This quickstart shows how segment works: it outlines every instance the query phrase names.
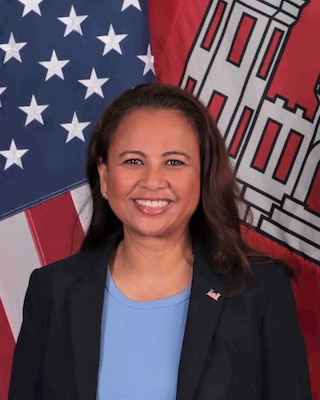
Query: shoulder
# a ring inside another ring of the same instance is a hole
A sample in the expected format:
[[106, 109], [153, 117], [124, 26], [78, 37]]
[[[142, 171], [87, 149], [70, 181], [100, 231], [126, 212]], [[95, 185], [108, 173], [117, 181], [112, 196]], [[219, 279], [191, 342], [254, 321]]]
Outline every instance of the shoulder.
[[32, 274], [35, 275], [41, 279], [46, 279], [61, 275], [66, 276], [70, 274], [77, 274], [82, 272], [87, 262], [93, 261], [98, 258], [103, 250], [101, 249], [98, 249], [90, 251], [81, 251], [75, 254], [70, 256], [63, 259], [58, 260], [54, 262], [34, 270]]
[[252, 278], [255, 280], [271, 281], [275, 276], [279, 275], [288, 277], [285, 266], [280, 262], [272, 260], [266, 259], [257, 260], [256, 258], [252, 257], [247, 257], [251, 268], [252, 274]]
[[[250, 267], [251, 275], [250, 283], [243, 292], [244, 294], [253, 292], [265, 292], [275, 282], [280, 281], [285, 284], [290, 284], [289, 275], [285, 266], [278, 261], [262, 256], [246, 256]], [[210, 280], [214, 274], [224, 285], [228, 292], [228, 288], [237, 287], [245, 278], [245, 273], [244, 268], [239, 267], [237, 272], [223, 274], [219, 264], [212, 264], [211, 257], [211, 249], [205, 241], [198, 238], [194, 240], [195, 246], [195, 263], [198, 269], [204, 279]]]
[[[261, 261], [256, 261], [252, 259], [250, 263], [252, 274], [250, 282], [244, 291], [239, 295], [232, 297], [226, 299], [228, 304], [233, 306], [240, 305], [245, 308], [247, 312], [253, 313], [261, 322], [264, 314], [269, 307], [276, 308], [280, 302], [288, 304], [294, 308], [294, 298], [289, 277], [284, 266], [280, 263], [269, 260]], [[244, 275], [241, 271], [233, 275], [226, 276], [222, 278], [227, 287], [239, 284]]]
[[[251, 271], [251, 277], [250, 282], [244, 293], [251, 290], [268, 290], [268, 287], [276, 281], [280, 281], [286, 283], [290, 282], [288, 273], [285, 266], [281, 263], [277, 261], [262, 258], [258, 259], [255, 257], [248, 257], [248, 259]], [[244, 278], [244, 272], [241, 268], [237, 273], [223, 276], [222, 279], [227, 286], [238, 285]]]
[[259, 260], [257, 261], [253, 259], [249, 260], [252, 274], [250, 283], [245, 291], [258, 294], [263, 297], [265, 302], [271, 295], [279, 295], [284, 294], [292, 291], [291, 287], [290, 278], [285, 265], [280, 262], [271, 260]]
[[290, 274], [289, 274], [286, 266], [280, 262], [271, 260], [260, 261], [262, 262], [251, 261], [250, 263], [252, 274], [251, 282], [248, 286], [259, 287], [263, 287], [265, 291], [269, 291], [274, 286], [282, 288], [286, 287], [286, 288], [290, 287]]
[[251, 265], [252, 273], [252, 279], [245, 293], [247, 292], [250, 299], [253, 303], [252, 307], [255, 311], [257, 315], [263, 316], [263, 325], [265, 328], [274, 325], [275, 321], [278, 320], [278, 325], [295, 322], [293, 323], [298, 326], [297, 319], [297, 314], [295, 298], [288, 273], [285, 266], [279, 262], [267, 261], [260, 263], [255, 263]]
[[75, 282], [81, 281], [101, 274], [106, 268], [106, 266], [114, 245], [114, 241], [109, 241], [103, 246], [88, 250], [84, 250], [66, 258], [57, 261], [42, 267], [34, 270], [31, 275], [29, 286], [35, 287], [40, 293], [52, 292], [52, 290], [59, 292], [63, 290]]

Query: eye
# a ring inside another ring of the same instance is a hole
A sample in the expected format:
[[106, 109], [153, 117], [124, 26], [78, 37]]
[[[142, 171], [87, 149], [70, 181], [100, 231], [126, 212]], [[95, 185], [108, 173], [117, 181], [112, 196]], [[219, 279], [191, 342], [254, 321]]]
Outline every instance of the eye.
[[138, 159], [127, 159], [129, 160], [125, 160], [124, 163], [124, 164], [135, 165], [142, 165], [142, 161]]
[[179, 160], [169, 160], [165, 163], [168, 165], [175, 166], [179, 166], [184, 165], [184, 162], [183, 162]]

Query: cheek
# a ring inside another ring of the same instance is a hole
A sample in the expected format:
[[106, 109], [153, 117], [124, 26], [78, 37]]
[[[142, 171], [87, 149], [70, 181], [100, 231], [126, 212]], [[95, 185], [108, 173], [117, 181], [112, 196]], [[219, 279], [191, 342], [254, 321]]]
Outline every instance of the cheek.
[[110, 196], [118, 196], [119, 198], [124, 196], [130, 192], [134, 184], [132, 177], [128, 175], [130, 174], [124, 173], [120, 173], [118, 172], [116, 173], [110, 172], [107, 178], [108, 194]]
[[190, 206], [191, 207], [195, 206], [196, 207], [199, 201], [200, 195], [200, 179], [198, 175], [197, 174], [193, 174], [189, 176], [186, 176], [185, 179], [184, 179], [180, 181], [180, 193], [187, 199]]

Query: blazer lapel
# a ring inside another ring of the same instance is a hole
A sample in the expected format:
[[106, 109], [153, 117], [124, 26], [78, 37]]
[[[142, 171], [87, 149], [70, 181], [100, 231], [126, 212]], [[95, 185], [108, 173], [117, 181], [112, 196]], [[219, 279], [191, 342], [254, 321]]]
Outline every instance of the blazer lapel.
[[[222, 295], [226, 292], [226, 288], [219, 278], [214, 275], [213, 270], [206, 258], [204, 250], [197, 244], [195, 247], [195, 259], [191, 293], [184, 337], [180, 360], [177, 389], [177, 399], [181, 399], [185, 400], [193, 398], [197, 385], [198, 384], [208, 351], [223, 303], [223, 299]], [[212, 288], [211, 296], [207, 294]]]
[[104, 249], [83, 257], [82, 261], [75, 269], [77, 277], [70, 291], [69, 303], [70, 323], [71, 337], [72, 341], [71, 345], [73, 357], [74, 397], [78, 399], [95, 399], [96, 397], [98, 372], [99, 368], [100, 347], [101, 333], [101, 320], [103, 303], [106, 280], [107, 264], [114, 244], [113, 242]]

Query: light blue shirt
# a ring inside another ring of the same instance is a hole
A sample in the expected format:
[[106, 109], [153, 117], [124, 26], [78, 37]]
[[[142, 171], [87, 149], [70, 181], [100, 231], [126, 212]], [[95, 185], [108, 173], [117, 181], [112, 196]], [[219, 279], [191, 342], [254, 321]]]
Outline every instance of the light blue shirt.
[[100, 365], [97, 396], [97, 400], [150, 400], [157, 399], [168, 400], [175, 399], [176, 394], [178, 369], [190, 294], [190, 287], [178, 295], [158, 300], [144, 302], [131, 300], [124, 296], [115, 285], [110, 274], [108, 273], [103, 309], [102, 323]]

